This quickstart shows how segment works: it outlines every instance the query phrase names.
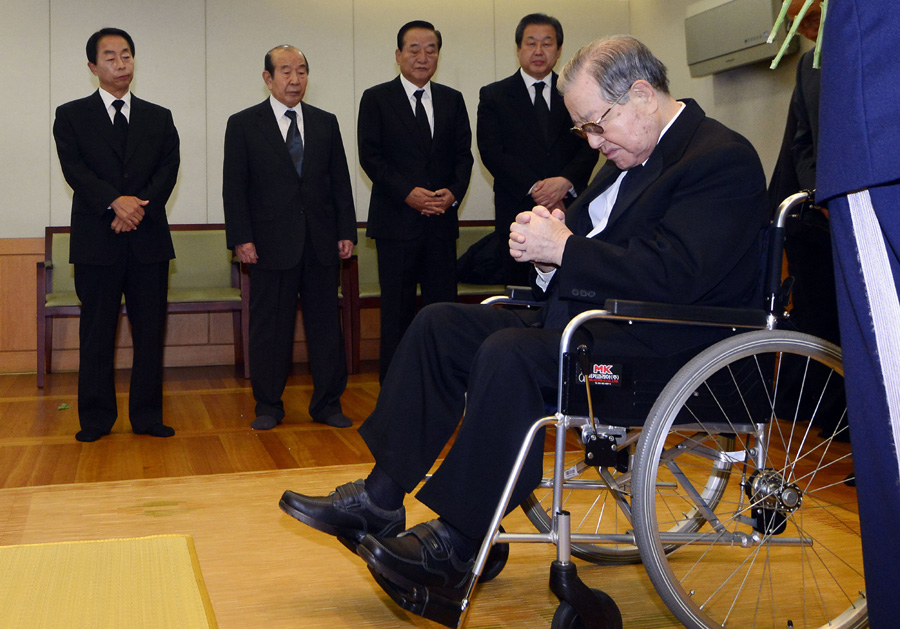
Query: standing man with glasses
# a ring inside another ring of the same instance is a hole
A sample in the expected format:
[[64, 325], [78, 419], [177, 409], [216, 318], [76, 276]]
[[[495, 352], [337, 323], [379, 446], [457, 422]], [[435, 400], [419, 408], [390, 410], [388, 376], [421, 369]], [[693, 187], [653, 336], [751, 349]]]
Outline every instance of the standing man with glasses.
[[421, 287], [423, 305], [456, 300], [456, 240], [458, 236], [457, 212], [468, 187], [473, 163], [470, 125], [462, 93], [431, 80], [437, 69], [442, 40], [440, 32], [429, 22], [418, 20], [406, 24], [398, 31], [395, 57], [401, 75], [391, 81], [367, 89], [361, 99], [358, 117], [358, 145], [361, 165], [372, 182], [367, 235], [376, 241], [381, 299], [380, 346], [380, 381], [384, 380], [400, 340], [416, 313], [417, 285]]
[[[368, 478], [341, 485], [330, 496], [312, 497], [288, 491], [282, 496], [281, 509], [307, 525], [338, 537], [367, 563], [379, 582], [404, 609], [444, 622], [465, 594], [473, 563], [526, 432], [545, 412], [545, 396], [556, 388], [561, 331], [571, 318], [612, 298], [737, 307], [757, 306], [761, 300], [758, 277], [767, 216], [765, 182], [760, 160], [749, 141], [712, 119], [692, 100], [676, 101], [669, 93], [665, 66], [638, 40], [623, 36], [597, 41], [581, 49], [561, 72], [560, 89], [577, 131], [608, 160], [567, 214], [540, 206], [518, 215], [508, 242], [513, 257], [535, 265], [534, 296], [546, 303], [540, 311], [503, 309], [477, 305], [439, 304], [422, 310], [398, 348], [395, 365], [384, 382], [375, 409], [360, 430], [376, 461]], [[661, 324], [631, 326], [595, 321], [584, 327], [583, 342], [614, 356], [661, 357], [705, 347], [731, 332]], [[458, 428], [455, 441], [443, 462], [416, 496], [438, 515], [438, 519], [406, 529], [404, 497], [421, 482]], [[542, 475], [543, 438], [538, 437], [509, 503], [514, 508], [536, 487]]]
[[553, 209], [562, 209], [584, 190], [598, 157], [595, 150], [568, 132], [573, 123], [557, 87], [557, 76], [553, 69], [560, 57], [563, 43], [563, 27], [556, 18], [539, 13], [523, 16], [515, 31], [516, 53], [521, 68], [511, 76], [481, 88], [477, 115], [477, 141], [482, 160], [494, 178], [495, 232], [483, 243], [484, 251], [493, 254], [479, 264], [479, 268], [486, 268], [488, 275], [463, 281], [482, 284], [527, 284], [530, 265], [518, 264], [509, 256], [507, 242], [510, 226], [518, 214], [538, 205]]
[[250, 373], [256, 408], [252, 429], [269, 430], [282, 423], [285, 413], [282, 397], [292, 363], [294, 334], [299, 296], [313, 384], [309, 413], [313, 421], [341, 428], [353, 425], [343, 413], [340, 399], [346, 387], [347, 371], [341, 334], [337, 296], [341, 260], [350, 257], [357, 236], [349, 170], [336, 116], [302, 102], [308, 82], [309, 64], [305, 54], [291, 45], [274, 47], [265, 55], [263, 78], [272, 95], [266, 100], [229, 117], [225, 136], [223, 193], [227, 245], [250, 270]]
[[123, 294], [132, 333], [133, 359], [128, 407], [133, 433], [162, 437], [172, 436], [175, 430], [163, 424], [162, 397], [162, 372], [169, 261], [175, 257], [165, 206], [176, 183], [179, 164], [179, 139], [170, 110], [137, 98], [129, 90], [134, 74], [135, 45], [128, 32], [115, 28], [103, 28], [92, 35], [85, 46], [89, 69], [99, 80], [99, 91], [85, 98], [67, 103], [57, 108], [53, 131], [63, 175], [73, 191], [71, 222], [70, 262], [74, 264], [76, 292], [80, 301], [78, 407], [81, 428], [75, 439], [91, 443], [110, 433], [117, 418], [114, 372], [115, 341]]

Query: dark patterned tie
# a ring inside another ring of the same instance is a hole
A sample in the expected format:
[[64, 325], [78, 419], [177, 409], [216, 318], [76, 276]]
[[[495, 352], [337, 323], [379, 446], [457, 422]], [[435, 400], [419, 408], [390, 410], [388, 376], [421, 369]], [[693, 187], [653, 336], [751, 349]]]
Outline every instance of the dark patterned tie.
[[543, 135], [545, 141], [549, 140], [550, 114], [545, 98], [543, 96], [543, 90], [546, 84], [542, 81], [538, 81], [534, 83], [535, 95], [534, 108], [539, 127]]
[[128, 129], [128, 120], [122, 112], [122, 108], [126, 103], [122, 100], [116, 100], [112, 103], [116, 111], [113, 122], [114, 126], [114, 132], [121, 150], [124, 153], [127, 143]]
[[286, 110], [285, 115], [291, 120], [286, 139], [286, 144], [298, 175], [302, 175], [302, 166], [304, 155], [304, 147], [302, 137], [299, 130], [296, 111], [292, 110]]
[[424, 89], [420, 89], [413, 92], [416, 100], [415, 112], [417, 124], [421, 136], [424, 142], [426, 147], [430, 149], [432, 138], [431, 129], [424, 106], [422, 102], [422, 97], [424, 93]]

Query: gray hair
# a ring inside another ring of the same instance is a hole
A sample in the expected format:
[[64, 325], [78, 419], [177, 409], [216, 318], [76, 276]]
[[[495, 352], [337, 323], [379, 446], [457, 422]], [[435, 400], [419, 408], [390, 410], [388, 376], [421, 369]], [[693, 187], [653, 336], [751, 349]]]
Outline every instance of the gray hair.
[[651, 53], [645, 45], [631, 36], [619, 35], [594, 41], [580, 49], [565, 65], [558, 80], [558, 89], [563, 94], [570, 88], [573, 80], [583, 71], [597, 82], [602, 96], [606, 101], [612, 103], [625, 96], [635, 81], [642, 79], [646, 81], [658, 92], [669, 94], [667, 71], [665, 65]]

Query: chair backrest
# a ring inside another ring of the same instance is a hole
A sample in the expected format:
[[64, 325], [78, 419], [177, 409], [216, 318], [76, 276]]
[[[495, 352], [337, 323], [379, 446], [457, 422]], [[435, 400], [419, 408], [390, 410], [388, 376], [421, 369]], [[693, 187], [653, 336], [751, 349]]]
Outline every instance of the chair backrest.
[[169, 275], [169, 287], [195, 289], [227, 287], [231, 285], [231, 272], [232, 252], [227, 248], [224, 225], [212, 224], [208, 225], [178, 225], [171, 228], [176, 257], [170, 264]]
[[[221, 224], [199, 224], [195, 225], [172, 225], [171, 229], [176, 255], [169, 268], [169, 287], [195, 289], [227, 287], [231, 285], [231, 270], [232, 252], [226, 248], [225, 227]], [[52, 226], [45, 229], [45, 256], [53, 265], [51, 293], [75, 292], [73, 264], [69, 263], [70, 231], [69, 226]]]
[[69, 227], [47, 227], [45, 233], [45, 259], [53, 264], [51, 293], [75, 293], [74, 272], [74, 266], [69, 262], [70, 236]]

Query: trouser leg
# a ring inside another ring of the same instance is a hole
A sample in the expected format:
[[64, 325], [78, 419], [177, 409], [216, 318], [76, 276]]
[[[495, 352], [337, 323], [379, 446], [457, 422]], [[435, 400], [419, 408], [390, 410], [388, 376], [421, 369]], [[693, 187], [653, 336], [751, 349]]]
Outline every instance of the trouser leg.
[[384, 382], [391, 362], [403, 336], [415, 316], [416, 310], [416, 295], [419, 260], [417, 240], [406, 241], [383, 239], [376, 239], [376, 245], [379, 270], [380, 300], [380, 381]]
[[526, 325], [519, 316], [511, 311], [482, 306], [451, 304], [437, 304], [424, 309], [414, 321], [397, 350], [394, 362], [384, 382], [374, 411], [361, 427], [360, 432], [381, 468], [408, 492], [412, 491], [428, 471], [458, 426], [466, 403], [466, 392], [473, 360], [483, 341], [495, 332], [509, 327], [522, 328]]
[[456, 301], [457, 293], [456, 262], [456, 240], [439, 238], [429, 234], [425, 237], [422, 251], [419, 278], [423, 305], [428, 305], [436, 303]]
[[[485, 534], [525, 435], [535, 421], [546, 414], [545, 399], [551, 398], [557, 384], [560, 331], [534, 329], [509, 329], [494, 333], [482, 344], [475, 358], [471, 372], [466, 413], [453, 446], [439, 468], [416, 497], [470, 538], [481, 538]], [[538, 483], [542, 475], [543, 434], [542, 430], [532, 446], [509, 506], [510, 510], [522, 502]]]
[[255, 400], [257, 416], [268, 415], [280, 420], [285, 416], [282, 396], [292, 364], [293, 341], [296, 322], [300, 265], [285, 271], [276, 271], [259, 268], [251, 264], [250, 311], [250, 352], [251, 383]]
[[78, 410], [81, 428], [106, 433], [111, 430], [117, 418], [117, 410], [114, 379], [114, 361], [115, 345], [124, 276], [124, 261], [110, 265], [75, 264], [75, 280], [76, 292], [82, 305], [79, 326]]
[[151, 426], [163, 424], [163, 358], [167, 303], [167, 294], [169, 261], [140, 264], [129, 251], [126, 278], [124, 288], [127, 315], [131, 326], [133, 345], [133, 359], [129, 399], [129, 417], [134, 432], [146, 432]]
[[300, 294], [304, 328], [310, 368], [313, 382], [313, 392], [309, 406], [309, 414], [314, 420], [323, 421], [342, 410], [340, 399], [347, 385], [347, 373], [337, 299], [337, 290], [339, 279], [339, 265], [323, 266], [315, 259], [312, 243], [307, 242], [306, 247], [308, 259], [304, 260]]

